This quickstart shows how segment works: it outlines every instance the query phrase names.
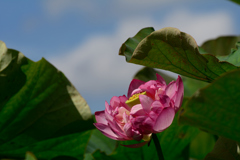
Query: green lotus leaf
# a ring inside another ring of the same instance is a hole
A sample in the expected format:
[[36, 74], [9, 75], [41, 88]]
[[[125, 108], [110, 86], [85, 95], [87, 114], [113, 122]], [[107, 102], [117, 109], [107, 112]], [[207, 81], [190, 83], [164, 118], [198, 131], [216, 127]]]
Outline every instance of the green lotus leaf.
[[[47, 61], [44, 58], [37, 62], [34, 62], [24, 56], [22, 53], [12, 49], [8, 49], [4, 43], [0, 40], [0, 158], [24, 158], [27, 151], [30, 151], [34, 153], [38, 159], [42, 159], [66, 154], [70, 157], [73, 153], [75, 156], [83, 154], [88, 140], [91, 134], [87, 130], [94, 128], [93, 121], [90, 109], [85, 100], [63, 74]], [[82, 148], [82, 154], [79, 150], [77, 153], [72, 152], [74, 148]], [[86, 141], [85, 145], [79, 143], [75, 143], [77, 138], [82, 142]], [[67, 151], [63, 153], [63, 148], [67, 149]]]
[[238, 133], [240, 132], [240, 128], [238, 124], [240, 120], [240, 110], [239, 105], [240, 101], [239, 96], [240, 98], [240, 82], [239, 84], [240, 78], [240, 70], [235, 70], [230, 72], [226, 73], [214, 81], [214, 82], [199, 90], [184, 104], [184, 110], [180, 111], [181, 112], [180, 119], [180, 124], [187, 124], [192, 125], [215, 135], [226, 137], [236, 141], [240, 141], [240, 136]]
[[[149, 67], [162, 69], [171, 71], [192, 78], [208, 82], [211, 82], [222, 74], [237, 68], [239, 68], [227, 62], [220, 62], [215, 56], [208, 54], [200, 54], [198, 46], [195, 41], [190, 35], [183, 32], [175, 28], [170, 27], [166, 27], [157, 31], [154, 31], [149, 34], [139, 42], [135, 42], [136, 48], [132, 47], [131, 49], [121, 46], [119, 53], [121, 55], [125, 55], [127, 62], [143, 65]], [[128, 40], [123, 44], [128, 44]], [[139, 32], [145, 31], [144, 29]]]

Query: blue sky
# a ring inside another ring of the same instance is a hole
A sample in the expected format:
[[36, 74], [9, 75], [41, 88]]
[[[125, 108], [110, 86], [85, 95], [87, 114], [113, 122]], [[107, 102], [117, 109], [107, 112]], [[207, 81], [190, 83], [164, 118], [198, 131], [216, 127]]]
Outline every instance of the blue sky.
[[26, 56], [34, 61], [38, 61], [43, 57], [53, 64], [65, 74], [87, 101], [90, 107], [92, 112], [104, 109], [105, 100], [109, 101], [112, 96], [119, 96], [127, 93], [128, 86], [133, 76], [142, 66], [126, 63], [124, 57], [118, 56], [118, 50], [122, 43], [129, 37], [133, 36], [142, 28], [152, 26], [157, 30], [166, 27], [175, 27], [193, 36], [200, 46], [206, 40], [214, 38], [224, 35], [239, 35], [240, 31], [239, 27], [240, 23], [239, 17], [240, 13], [240, 6], [229, 1], [221, 0], [119, 0], [110, 1], [104, 0], [52, 0], [32, 1], [28, 0], [16, 1], [0, 1], [0, 39], [6, 43], [7, 47], [19, 50]]

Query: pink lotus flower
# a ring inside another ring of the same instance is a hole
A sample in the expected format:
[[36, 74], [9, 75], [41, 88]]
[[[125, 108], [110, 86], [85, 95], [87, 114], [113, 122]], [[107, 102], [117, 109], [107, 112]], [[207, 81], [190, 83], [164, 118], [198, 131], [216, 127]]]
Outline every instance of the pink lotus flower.
[[150, 140], [152, 133], [156, 133], [161, 132], [170, 126], [174, 118], [175, 114], [179, 109], [182, 103], [184, 89], [181, 77], [179, 75], [177, 80], [170, 82], [167, 86], [165, 80], [161, 76], [157, 74], [157, 80], [151, 80], [147, 82], [135, 79], [134, 78], [130, 84], [127, 98], [125, 95], [117, 97], [115, 95], [110, 101], [110, 105], [105, 101], [105, 110], [101, 111], [95, 112], [95, 115], [97, 123], [94, 124], [104, 135], [112, 139], [117, 140], [135, 140], [139, 141], [143, 139], [143, 140], [147, 142]]

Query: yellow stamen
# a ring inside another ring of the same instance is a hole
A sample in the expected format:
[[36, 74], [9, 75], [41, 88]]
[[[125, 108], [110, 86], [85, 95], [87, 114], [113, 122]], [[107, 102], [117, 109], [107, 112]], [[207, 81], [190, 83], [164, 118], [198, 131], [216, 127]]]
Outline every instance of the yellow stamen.
[[132, 107], [137, 104], [140, 104], [139, 95], [146, 95], [146, 92], [140, 92], [142, 93], [138, 93], [131, 96], [125, 103], [130, 107]]
[[150, 141], [151, 139], [152, 133], [148, 134], [144, 134], [142, 140], [146, 141]]

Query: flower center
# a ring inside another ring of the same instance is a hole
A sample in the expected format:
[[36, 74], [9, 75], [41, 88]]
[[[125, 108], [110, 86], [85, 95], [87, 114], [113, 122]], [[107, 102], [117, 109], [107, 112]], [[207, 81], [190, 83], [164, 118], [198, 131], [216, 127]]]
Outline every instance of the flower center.
[[130, 107], [132, 107], [137, 104], [140, 104], [139, 95], [146, 95], [146, 90], [145, 92], [137, 93], [131, 96], [125, 103]]

